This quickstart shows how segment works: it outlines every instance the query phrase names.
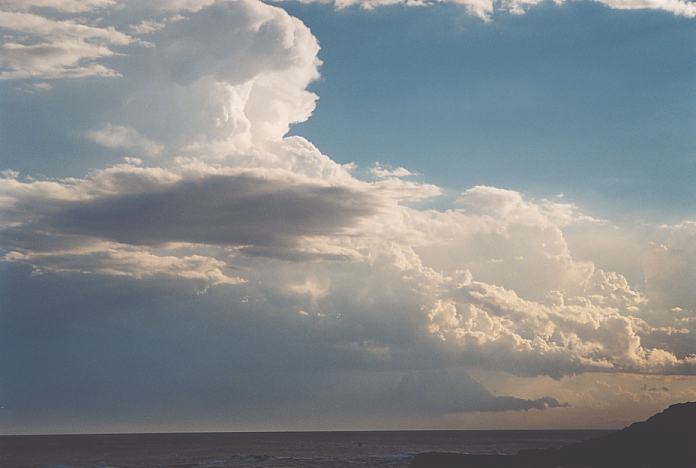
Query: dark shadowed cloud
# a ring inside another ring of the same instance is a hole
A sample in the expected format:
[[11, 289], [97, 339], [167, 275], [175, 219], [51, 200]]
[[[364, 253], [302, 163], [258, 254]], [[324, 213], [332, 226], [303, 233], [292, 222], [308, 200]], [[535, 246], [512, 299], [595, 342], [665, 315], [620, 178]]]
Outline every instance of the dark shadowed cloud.
[[214, 176], [192, 181], [182, 181], [161, 189], [144, 193], [119, 195], [81, 202], [65, 203], [48, 216], [33, 223], [36, 229], [110, 240], [126, 244], [155, 246], [173, 242], [184, 242], [215, 245], [284, 246], [293, 245], [299, 237], [336, 234], [343, 229], [352, 227], [357, 219], [373, 214], [377, 207], [377, 201], [368, 195], [342, 187], [330, 187], [242, 176]]

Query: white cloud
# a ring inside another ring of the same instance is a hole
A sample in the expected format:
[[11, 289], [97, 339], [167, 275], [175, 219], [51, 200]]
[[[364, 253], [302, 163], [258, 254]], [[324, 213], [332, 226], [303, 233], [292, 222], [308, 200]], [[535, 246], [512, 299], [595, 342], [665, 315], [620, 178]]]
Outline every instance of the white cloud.
[[668, 309], [678, 308], [678, 312], [686, 310], [696, 314], [696, 290], [693, 286], [696, 282], [696, 271], [694, 267], [696, 260], [696, 221], [685, 221], [680, 223], [661, 227], [663, 238], [655, 241], [650, 247], [643, 263], [643, 269], [648, 291], [660, 305]]
[[198, 255], [183, 256], [165, 255], [156, 255], [148, 251], [141, 251], [134, 249], [125, 249], [121, 246], [107, 244], [85, 249], [78, 249], [62, 252], [58, 251], [49, 253], [29, 252], [25, 253], [13, 251], [5, 255], [4, 260], [10, 262], [31, 264], [34, 268], [34, 273], [76, 273], [126, 277], [135, 279], [152, 278], [171, 278], [191, 282], [201, 290], [205, 290], [208, 286], [225, 285], [235, 285], [245, 282], [241, 278], [233, 276], [226, 272], [228, 268], [225, 262], [209, 257]]
[[15, 11], [26, 11], [34, 9], [49, 9], [58, 11], [71, 13], [86, 12], [92, 10], [111, 6], [115, 4], [116, 0], [0, 0], [0, 9], [5, 9]]
[[52, 85], [50, 83], [44, 82], [33, 83], [32, 87], [37, 90], [43, 91], [52, 89]]
[[679, 0], [598, 0], [598, 2], [609, 7], [609, 8], [627, 10], [658, 10], [668, 12], [678, 16], [690, 18], [696, 17], [696, 3], [691, 1]]
[[403, 167], [398, 167], [394, 168], [377, 163], [370, 169], [370, 173], [377, 178], [381, 179], [390, 178], [401, 178], [408, 177], [416, 175], [407, 169]]
[[126, 126], [114, 125], [109, 123], [98, 129], [87, 133], [86, 137], [106, 148], [131, 150], [138, 154], [151, 157], [160, 155], [164, 149], [164, 145], [144, 137], [132, 128]]
[[[304, 3], [324, 3], [333, 4], [336, 8], [341, 9], [355, 6], [369, 10], [380, 7], [399, 5], [409, 7], [424, 7], [442, 4], [451, 4], [463, 6], [472, 15], [487, 21], [491, 19], [495, 11], [502, 11], [514, 14], [523, 14], [531, 8], [546, 3], [542, 0], [298, 0]], [[675, 15], [690, 18], [696, 17], [696, 3], [686, 0], [592, 0], [613, 9], [634, 10], [655, 10], [667, 12]], [[566, 0], [553, 0], [556, 5], [562, 5]]]
[[134, 25], [129, 25], [129, 30], [133, 33], [139, 35], [145, 35], [153, 33], [159, 31], [167, 25], [163, 22], [159, 22], [146, 20], [144, 20], [139, 23]]
[[0, 44], [0, 65], [4, 70], [0, 74], [0, 79], [32, 78], [41, 79], [76, 78], [94, 75], [108, 77], [121, 76], [118, 72], [97, 62], [97, 60], [114, 55], [113, 46], [123, 46], [132, 42], [132, 38], [110, 26], [106, 27], [91, 26], [74, 20], [55, 20], [32, 13], [5, 11], [0, 10], [0, 28], [9, 31]]
[[379, 7], [400, 5], [410, 7], [423, 7], [441, 4], [451, 3], [462, 6], [471, 14], [486, 20], [489, 19], [495, 7], [494, 0], [332, 0], [299, 0], [303, 3], [323, 3], [332, 4], [339, 9], [348, 8], [356, 6], [368, 10], [374, 9]]

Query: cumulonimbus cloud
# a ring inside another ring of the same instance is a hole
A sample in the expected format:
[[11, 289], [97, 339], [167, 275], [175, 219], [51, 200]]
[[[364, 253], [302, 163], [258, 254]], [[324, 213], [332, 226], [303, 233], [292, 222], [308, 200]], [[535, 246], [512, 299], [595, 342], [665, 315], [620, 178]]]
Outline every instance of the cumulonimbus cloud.
[[[45, 63], [20, 54], [6, 59], [7, 78], [68, 78], [88, 74], [118, 47], [125, 47], [118, 61], [109, 64], [112, 95], [98, 101], [108, 107], [103, 120], [77, 133], [102, 144], [140, 158], [71, 178], [30, 178], [8, 171], [0, 180], [0, 238], [5, 262], [30, 265], [36, 273], [109, 276], [142, 281], [157, 279], [192, 282], [199, 292], [213, 286], [228, 287], [231, 302], [263, 304], [264, 317], [306, 326], [320, 350], [331, 350], [357, 366], [403, 368], [410, 366], [481, 366], [520, 374], [560, 376], [583, 372], [694, 373], [696, 362], [691, 337], [695, 327], [693, 297], [686, 293], [675, 304], [665, 300], [667, 290], [687, 291], [689, 264], [674, 259], [690, 226], [673, 227], [672, 237], [653, 252], [646, 266], [648, 289], [637, 289], [621, 273], [597, 267], [591, 258], [577, 259], [565, 232], [571, 227], [591, 231], [608, 222], [590, 217], [570, 202], [532, 199], [517, 191], [485, 186], [469, 187], [448, 210], [427, 209], [415, 204], [440, 195], [441, 188], [420, 182], [407, 169], [376, 167], [370, 180], [355, 177], [352, 166], [335, 162], [302, 137], [286, 135], [291, 124], [310, 118], [318, 97], [306, 89], [319, 75], [319, 44], [306, 26], [279, 8], [250, 0], [187, 3], [148, 6], [146, 18], [159, 26], [143, 30], [141, 9], [121, 11], [130, 24], [79, 26], [76, 19], [41, 19], [37, 9], [4, 13], [25, 22], [11, 27], [16, 34], [36, 35], [45, 48], [61, 41], [82, 47], [79, 55], [49, 54]], [[30, 46], [16, 38], [3, 45], [19, 50]], [[553, 400], [539, 400], [519, 407], [554, 406]], [[137, 31], [146, 38], [137, 40], [121, 31]], [[413, 390], [406, 381], [404, 399]]]

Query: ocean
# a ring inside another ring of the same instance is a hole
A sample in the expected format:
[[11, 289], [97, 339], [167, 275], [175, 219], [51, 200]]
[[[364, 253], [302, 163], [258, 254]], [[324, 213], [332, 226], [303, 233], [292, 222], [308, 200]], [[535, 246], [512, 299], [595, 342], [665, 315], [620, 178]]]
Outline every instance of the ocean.
[[481, 454], [513, 454], [523, 448], [556, 447], [605, 434], [607, 431], [533, 431], [409, 431], [218, 433], [72, 435], [0, 436], [0, 466], [6, 468], [258, 468], [406, 468], [415, 454], [428, 451], [436, 451]]

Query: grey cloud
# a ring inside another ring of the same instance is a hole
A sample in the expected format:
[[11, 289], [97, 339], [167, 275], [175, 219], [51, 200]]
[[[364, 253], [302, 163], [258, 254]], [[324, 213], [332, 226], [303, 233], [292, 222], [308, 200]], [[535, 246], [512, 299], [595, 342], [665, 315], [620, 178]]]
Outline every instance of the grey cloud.
[[508, 396], [495, 396], [481, 384], [464, 372], [455, 370], [431, 371], [413, 372], [402, 377], [397, 385], [384, 395], [384, 404], [396, 405], [406, 411], [424, 412], [430, 414], [442, 414], [479, 411], [505, 411], [510, 410], [517, 411], [522, 410], [554, 408], [566, 406], [550, 396], [532, 400]]
[[295, 248], [289, 248], [282, 246], [264, 246], [255, 245], [251, 246], [246, 246], [239, 249], [240, 252], [249, 257], [266, 257], [295, 262], [332, 261], [350, 261], [355, 259], [355, 256], [347, 253], [315, 252], [311, 252], [304, 250], [299, 250]]
[[[694, 356], [669, 353], [670, 347], [641, 341], [651, 327], [626, 312], [639, 309], [644, 299], [632, 293], [623, 279], [597, 271], [584, 281], [584, 291], [592, 300], [558, 292], [548, 300], [538, 302], [522, 298], [514, 290], [474, 280], [466, 271], [450, 277], [439, 274], [415, 261], [409, 266], [405, 242], [378, 244], [384, 234], [369, 231], [375, 224], [389, 226], [380, 216], [363, 224], [364, 218], [380, 210], [379, 196], [357, 184], [338, 187], [308, 183], [285, 172], [266, 171], [264, 178], [253, 172], [200, 176], [190, 167], [181, 167], [181, 174], [160, 169], [123, 166], [93, 174], [89, 179], [45, 185], [25, 184], [13, 179], [7, 181], [10, 193], [15, 194], [22, 208], [14, 215], [29, 214], [29, 220], [5, 234], [18, 249], [5, 259], [34, 265], [38, 270], [126, 275], [138, 278], [160, 276], [166, 271], [210, 285], [246, 280], [245, 294], [275, 314], [292, 316], [296, 322], [322, 330], [312, 335], [324, 356], [331, 348], [337, 366], [362, 362], [366, 368], [385, 369], [399, 364], [424, 367], [435, 358], [440, 365], [471, 365], [505, 370], [516, 374], [560, 376], [587, 371], [693, 373]], [[142, 253], [114, 253], [108, 245], [86, 253], [74, 244], [80, 239], [87, 242], [114, 242], [142, 247]], [[326, 259], [345, 260], [341, 252], [376, 252], [371, 262], [312, 262]], [[204, 250], [197, 258], [173, 243], [193, 243]], [[56, 251], [55, 241], [61, 235], [70, 240], [73, 251]], [[312, 239], [312, 247], [327, 242], [329, 249], [305, 250], [308, 236], [325, 236], [329, 239]], [[41, 238], [54, 242], [44, 257], [38, 254]], [[146, 249], [167, 246], [163, 257]], [[343, 249], [341, 243], [358, 245], [352, 249]], [[239, 273], [226, 273], [231, 263]], [[286, 260], [303, 261], [302, 268]], [[220, 246], [234, 246], [232, 250], [214, 249]], [[54, 194], [37, 198], [36, 192]], [[401, 262], [397, 268], [390, 253]], [[176, 262], [172, 256], [189, 256]], [[304, 359], [302, 365], [311, 365], [312, 359]], [[248, 255], [230, 257], [239, 251]], [[543, 400], [535, 405], [554, 404]], [[604, 299], [604, 290], [613, 292]]]
[[341, 187], [332, 187], [272, 180], [244, 175], [224, 176], [211, 176], [196, 180], [187, 180], [142, 193], [117, 195], [84, 201], [56, 202], [50, 214], [39, 217], [24, 228], [33, 243], [44, 233], [49, 231], [54, 235], [74, 235], [113, 241], [125, 244], [156, 246], [176, 242], [231, 246], [292, 246], [302, 236], [335, 234], [354, 225], [357, 220], [375, 212], [379, 203], [368, 194]]
[[0, 401], [5, 408], [0, 431], [59, 430], [79, 424], [84, 428], [107, 427], [133, 430], [144, 426], [162, 429], [229, 429], [290, 427], [299, 428], [321, 427], [328, 420], [345, 428], [385, 427], [412, 416], [435, 419], [448, 412], [512, 410], [547, 407], [539, 403], [511, 397], [496, 397], [461, 371], [412, 371], [399, 361], [378, 370], [354, 355], [353, 348], [337, 346], [355, 339], [351, 329], [338, 333], [264, 302], [240, 300], [246, 292], [216, 288], [201, 296], [160, 281], [101, 277], [97, 275], [33, 275], [22, 265], [0, 264], [0, 373], [14, 377], [3, 384]]
[[670, 388], [666, 386], [662, 386], [656, 387], [654, 386], [648, 387], [647, 384], [644, 384], [641, 389], [642, 391], [646, 392], [655, 393], [670, 392]]

